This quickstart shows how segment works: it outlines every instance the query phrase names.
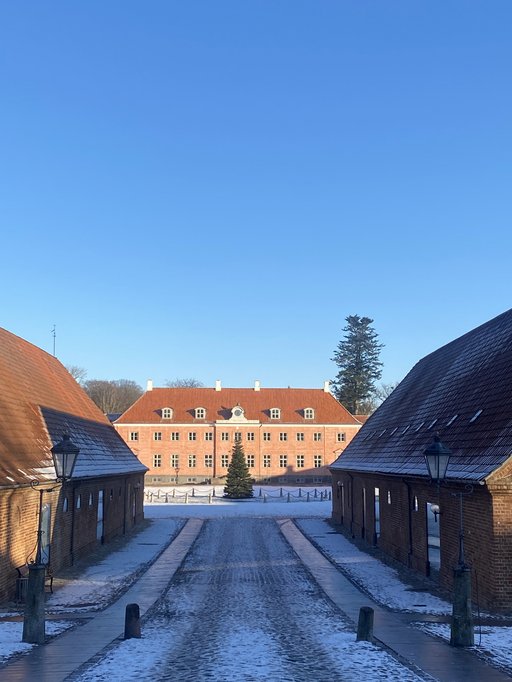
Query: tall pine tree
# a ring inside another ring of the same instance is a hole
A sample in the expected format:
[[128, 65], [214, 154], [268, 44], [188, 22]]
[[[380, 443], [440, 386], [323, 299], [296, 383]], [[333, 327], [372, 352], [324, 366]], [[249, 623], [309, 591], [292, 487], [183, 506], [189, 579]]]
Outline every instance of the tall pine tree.
[[234, 445], [232, 451], [232, 457], [228, 469], [226, 483], [224, 490], [224, 497], [236, 499], [253, 497], [253, 488], [252, 479], [247, 465], [245, 459], [244, 451], [242, 443], [237, 441]]
[[338, 373], [333, 381], [333, 392], [336, 398], [353, 414], [358, 414], [370, 400], [373, 396], [375, 391], [375, 382], [380, 379], [382, 374], [380, 358], [380, 349], [384, 346], [378, 342], [378, 335], [372, 326], [373, 320], [367, 317], [361, 317], [357, 315], [351, 315], [346, 318], [347, 326], [343, 329], [345, 336], [339, 343], [332, 359], [337, 365], [339, 369]]

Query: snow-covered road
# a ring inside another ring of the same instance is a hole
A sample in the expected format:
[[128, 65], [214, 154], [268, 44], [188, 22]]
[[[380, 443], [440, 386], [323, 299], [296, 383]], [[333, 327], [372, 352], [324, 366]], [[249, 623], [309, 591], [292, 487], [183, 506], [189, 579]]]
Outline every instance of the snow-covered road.
[[311, 578], [283, 538], [275, 521], [264, 518], [219, 518], [206, 521], [200, 536], [153, 617], [144, 626], [142, 639], [123, 642], [94, 667], [88, 669], [81, 679], [89, 681], [112, 679], [122, 670], [124, 680], [144, 679], [205, 681], [296, 681], [337, 679], [348, 681], [393, 679], [410, 681], [420, 679], [389, 655], [371, 644], [355, 642], [355, 634]]

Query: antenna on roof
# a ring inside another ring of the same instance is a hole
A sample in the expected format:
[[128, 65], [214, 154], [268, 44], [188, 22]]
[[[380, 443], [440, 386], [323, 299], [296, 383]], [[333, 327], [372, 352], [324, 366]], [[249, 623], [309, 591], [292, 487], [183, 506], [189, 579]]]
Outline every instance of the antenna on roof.
[[54, 323], [53, 328], [52, 330], [51, 330], [53, 338], [53, 355], [55, 358], [56, 354], [56, 326]]

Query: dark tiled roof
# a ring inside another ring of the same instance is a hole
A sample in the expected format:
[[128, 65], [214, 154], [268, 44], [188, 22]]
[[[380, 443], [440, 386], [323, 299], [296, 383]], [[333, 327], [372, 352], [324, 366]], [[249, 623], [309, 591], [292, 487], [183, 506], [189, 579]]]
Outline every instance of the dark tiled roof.
[[144, 472], [148, 469], [136, 458], [120, 436], [110, 424], [101, 423], [77, 417], [42, 407], [41, 411], [51, 439], [55, 443], [59, 441], [64, 433], [72, 434], [72, 440], [80, 449], [73, 476], [75, 478], [82, 478], [122, 474], [130, 472]]
[[[47, 426], [42, 416], [41, 407], [94, 423], [115, 431], [106, 418], [57, 359], [26, 341], [0, 328], [0, 486], [26, 483], [35, 478], [55, 477], [50, 450], [53, 444], [61, 439], [62, 432], [58, 433], [53, 442], [48, 433]], [[131, 466], [139, 466], [138, 461], [126, 445], [126, 456], [133, 458]], [[102, 441], [98, 431], [95, 437]], [[75, 436], [72, 430], [70, 434], [73, 441]], [[106, 439], [107, 431], [103, 432]]]
[[331, 468], [399, 475], [426, 475], [423, 453], [438, 431], [442, 441], [453, 451], [447, 475], [456, 479], [483, 480], [498, 469], [512, 454], [512, 309], [441, 348], [420, 361], [370, 418]]
[[[257, 420], [264, 423], [296, 423], [303, 424], [312, 423], [354, 425], [358, 426], [359, 422], [328, 392], [321, 389], [270, 388], [257, 390], [245, 388], [222, 388], [219, 392], [212, 388], [156, 388], [147, 392], [140, 398], [117, 420], [116, 424], [139, 423], [197, 423], [194, 410], [198, 407], [206, 408], [206, 418], [202, 421], [211, 422], [231, 418], [231, 409], [238, 404], [244, 408], [245, 417], [249, 420]], [[173, 408], [173, 419], [162, 419], [161, 410], [166, 407]], [[280, 420], [270, 419], [270, 408], [280, 408]], [[304, 408], [314, 408], [314, 419], [305, 419]]]

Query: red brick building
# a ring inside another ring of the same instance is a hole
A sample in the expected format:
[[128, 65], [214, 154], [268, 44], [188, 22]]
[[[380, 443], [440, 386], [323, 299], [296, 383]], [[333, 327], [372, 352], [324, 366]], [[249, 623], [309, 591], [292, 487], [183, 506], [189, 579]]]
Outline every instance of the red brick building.
[[[42, 495], [42, 533], [43, 561], [50, 564], [54, 572], [90, 550], [95, 545], [127, 531], [143, 518], [142, 489], [145, 469], [125, 444], [105, 417], [56, 358], [5, 330], [0, 329], [0, 600], [14, 595], [17, 573], [15, 568], [35, 559], [39, 512], [39, 490], [53, 490]], [[51, 449], [62, 437], [66, 432], [80, 449], [72, 479], [63, 485], [56, 484]], [[40, 483], [35, 489], [30, 485], [33, 481]]]
[[256, 382], [254, 388], [223, 388], [219, 380], [214, 388], [153, 388], [150, 381], [146, 393], [115, 422], [115, 428], [147, 468], [146, 484], [221, 482], [226, 475], [235, 438], [243, 443], [247, 463], [255, 480], [265, 482], [308, 484], [330, 482], [328, 466], [353, 438], [362, 425], [330, 394], [327, 383], [323, 389], [264, 389]]
[[[463, 493], [463, 519], [466, 562], [472, 567], [474, 596], [483, 607], [499, 611], [511, 611], [512, 604], [512, 309], [450, 343], [421, 360], [362, 428], [352, 443], [331, 467], [333, 478], [333, 519], [370, 545], [376, 544], [392, 557], [424, 574], [438, 574], [441, 584], [450, 587], [459, 550], [459, 492]], [[439, 487], [430, 483], [423, 454], [436, 435], [452, 452], [445, 482]]]

